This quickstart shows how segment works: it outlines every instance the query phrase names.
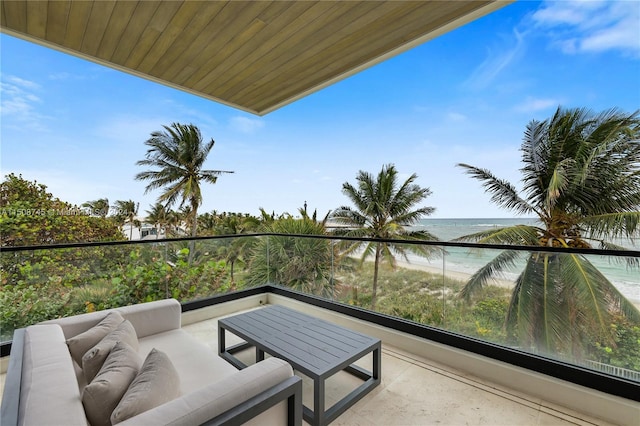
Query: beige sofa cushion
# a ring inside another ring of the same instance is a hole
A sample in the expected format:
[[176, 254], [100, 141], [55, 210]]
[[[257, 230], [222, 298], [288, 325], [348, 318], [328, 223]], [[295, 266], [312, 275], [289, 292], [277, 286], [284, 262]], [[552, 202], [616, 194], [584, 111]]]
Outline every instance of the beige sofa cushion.
[[81, 365], [83, 355], [90, 349], [98, 343], [108, 334], [124, 321], [124, 319], [120, 313], [114, 310], [107, 315], [97, 324], [84, 332], [72, 337], [67, 340], [67, 344], [72, 357], [74, 361]]
[[110, 419], [112, 413], [139, 371], [141, 360], [135, 350], [125, 343], [119, 341], [110, 352], [102, 367], [92, 382], [84, 388], [82, 399], [86, 415], [92, 426], [111, 426]]
[[82, 368], [87, 384], [92, 381], [99, 371], [110, 352], [117, 342], [121, 341], [128, 344], [137, 352], [139, 347], [136, 332], [129, 320], [125, 320], [109, 333], [99, 342], [85, 353], [82, 357]]
[[219, 356], [216, 349], [204, 344], [182, 329], [170, 331], [139, 339], [139, 353], [143, 360], [154, 347], [165, 352], [179, 373], [180, 377], [180, 394], [185, 394], [208, 385], [225, 377], [233, 375], [237, 372], [236, 368]]
[[170, 360], [165, 353], [154, 348], [146, 358], [140, 371], [111, 415], [111, 423], [116, 424], [172, 400], [179, 396], [179, 378], [178, 373]]

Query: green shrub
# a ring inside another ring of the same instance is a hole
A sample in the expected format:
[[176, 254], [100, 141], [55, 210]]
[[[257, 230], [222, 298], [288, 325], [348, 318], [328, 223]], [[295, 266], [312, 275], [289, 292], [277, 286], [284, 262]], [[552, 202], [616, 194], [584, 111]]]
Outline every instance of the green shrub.
[[115, 288], [114, 301], [120, 306], [168, 298], [175, 298], [183, 302], [212, 295], [226, 290], [225, 283], [227, 276], [226, 263], [203, 255], [197, 258], [190, 264], [188, 258], [189, 251], [186, 247], [177, 252], [175, 263], [167, 261], [162, 257], [150, 257], [148, 253], [143, 253], [139, 250], [133, 250], [130, 254], [130, 260], [118, 276], [111, 278]]
[[74, 314], [80, 312], [74, 312], [67, 306], [70, 296], [70, 289], [52, 284], [46, 283], [39, 286], [34, 285], [16, 286], [4, 285], [0, 293], [1, 319], [0, 328], [2, 341], [11, 340], [14, 330], [28, 326], [46, 320]]
[[596, 361], [615, 366], [631, 370], [640, 371], [640, 326], [631, 323], [626, 319], [618, 316], [615, 323], [611, 324], [611, 331], [614, 336], [615, 344], [608, 344], [596, 341], [592, 344], [589, 352]]

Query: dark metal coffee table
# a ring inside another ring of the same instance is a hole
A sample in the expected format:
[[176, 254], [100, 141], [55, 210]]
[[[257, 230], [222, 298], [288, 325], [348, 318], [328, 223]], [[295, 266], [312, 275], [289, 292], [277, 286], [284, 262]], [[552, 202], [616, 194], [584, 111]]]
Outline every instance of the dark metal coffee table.
[[[303, 406], [303, 419], [313, 425], [325, 425], [331, 422], [380, 383], [381, 373], [381, 344], [379, 340], [279, 305], [270, 306], [219, 320], [218, 325], [219, 355], [241, 370], [247, 366], [232, 354], [251, 347], [256, 347], [256, 362], [264, 359], [265, 353], [285, 360], [291, 364], [294, 369], [314, 380], [314, 405], [313, 410]], [[331, 407], [325, 411], [325, 382], [327, 378], [343, 370], [365, 381], [363, 383]], [[352, 364], [371, 352], [373, 359], [373, 372], [369, 371]], [[227, 348], [225, 344], [225, 332], [230, 332], [246, 342]]]

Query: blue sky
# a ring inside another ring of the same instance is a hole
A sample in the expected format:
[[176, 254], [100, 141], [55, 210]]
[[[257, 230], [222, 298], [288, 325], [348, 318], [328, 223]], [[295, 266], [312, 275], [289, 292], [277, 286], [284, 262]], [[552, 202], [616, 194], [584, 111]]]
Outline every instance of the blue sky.
[[257, 214], [260, 206], [268, 211], [296, 213], [304, 202], [321, 214], [349, 202], [340, 190], [344, 182], [354, 182], [359, 169], [377, 173], [384, 164], [393, 163], [404, 178], [416, 172], [419, 185], [430, 188], [433, 193], [423, 204], [437, 208], [433, 218], [512, 217], [511, 213], [492, 205], [480, 185], [454, 165], [462, 162], [485, 168], [519, 186], [520, 146], [526, 124], [533, 119], [544, 120], [559, 107], [586, 107], [598, 112], [615, 106], [629, 113], [640, 108], [640, 1], [539, 2], [520, 1], [265, 116], [260, 117], [1, 34], [1, 175], [13, 172], [42, 183], [58, 198], [75, 204], [106, 197], [111, 201], [132, 199], [139, 202], [141, 215], [156, 201], [159, 191], [144, 195], [145, 183], [133, 179], [142, 168], [134, 164], [146, 154], [144, 142], [152, 132], [174, 122], [197, 124], [205, 138], [217, 141], [205, 166], [209, 169], [234, 170], [234, 174], [221, 176], [215, 185], [204, 185], [201, 212], [216, 210]]

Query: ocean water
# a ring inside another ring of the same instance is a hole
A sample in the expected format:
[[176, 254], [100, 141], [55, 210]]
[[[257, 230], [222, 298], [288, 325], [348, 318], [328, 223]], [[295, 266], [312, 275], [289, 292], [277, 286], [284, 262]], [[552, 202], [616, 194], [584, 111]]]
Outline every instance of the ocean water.
[[[496, 228], [521, 224], [530, 225], [538, 224], [537, 219], [527, 218], [471, 219], [423, 219], [417, 227], [428, 231], [443, 241], [450, 241], [461, 236]], [[444, 258], [428, 260], [410, 256], [411, 263], [468, 274], [472, 274], [500, 253], [500, 250], [471, 250], [464, 248], [447, 248], [447, 252]], [[636, 304], [640, 304], [640, 267], [629, 268], [621, 259], [603, 256], [589, 255], [588, 259], [610, 280], [623, 295]], [[633, 240], [618, 240], [613, 242], [619, 245], [635, 250], [640, 250], [640, 237]], [[524, 260], [513, 269], [503, 274], [503, 278], [508, 281], [514, 281], [521, 271], [524, 264]]]

